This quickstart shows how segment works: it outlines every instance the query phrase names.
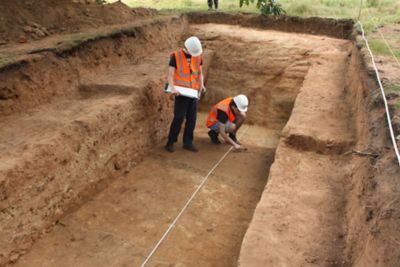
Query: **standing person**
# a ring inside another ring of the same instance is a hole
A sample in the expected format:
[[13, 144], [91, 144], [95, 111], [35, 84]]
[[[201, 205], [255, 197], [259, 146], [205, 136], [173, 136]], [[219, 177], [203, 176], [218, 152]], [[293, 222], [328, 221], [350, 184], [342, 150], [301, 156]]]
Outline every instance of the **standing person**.
[[174, 152], [174, 143], [177, 141], [181, 126], [186, 117], [185, 127], [183, 135], [183, 148], [193, 152], [198, 152], [198, 150], [193, 143], [193, 135], [196, 123], [197, 113], [197, 99], [179, 95], [179, 93], [174, 86], [180, 86], [198, 90], [202, 93], [206, 93], [206, 87], [205, 89], [202, 68], [202, 46], [200, 41], [197, 37], [193, 36], [185, 41], [184, 48], [178, 50], [171, 54], [169, 65], [168, 83], [172, 88], [172, 92], [175, 96], [174, 113], [174, 117], [170, 127], [167, 144], [166, 143], [165, 149], [169, 152]]
[[210, 129], [208, 133], [211, 140], [214, 144], [219, 144], [221, 143], [218, 138], [219, 133], [227, 143], [229, 143], [237, 150], [246, 149], [237, 139], [236, 134], [244, 122], [246, 118], [246, 114], [248, 106], [248, 98], [244, 95], [238, 95], [234, 97], [229, 97], [221, 101], [212, 107], [208, 117], [206, 125]]
[[218, 0], [208, 0], [208, 4], [209, 10], [212, 10], [213, 6], [213, 2], [215, 7], [216, 11], [218, 8]]

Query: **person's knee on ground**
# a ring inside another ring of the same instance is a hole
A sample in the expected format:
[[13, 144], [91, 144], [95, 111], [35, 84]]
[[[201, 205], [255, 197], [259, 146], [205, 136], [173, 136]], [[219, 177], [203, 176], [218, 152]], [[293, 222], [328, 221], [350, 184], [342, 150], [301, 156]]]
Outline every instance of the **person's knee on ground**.
[[[225, 132], [227, 133], [231, 133], [236, 131], [237, 129], [237, 127], [235, 123], [228, 122], [222, 125], [226, 126], [225, 127]], [[216, 133], [219, 134], [220, 130], [219, 129], [219, 125], [223, 123], [220, 122], [217, 122], [216, 124], [209, 128], [211, 132], [212, 131]]]

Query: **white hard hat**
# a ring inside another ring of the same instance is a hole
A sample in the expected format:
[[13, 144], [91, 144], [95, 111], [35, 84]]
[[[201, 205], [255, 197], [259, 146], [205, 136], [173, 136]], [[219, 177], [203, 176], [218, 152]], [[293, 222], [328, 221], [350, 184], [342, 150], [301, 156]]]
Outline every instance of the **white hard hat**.
[[248, 104], [248, 98], [244, 95], [241, 94], [234, 97], [233, 100], [239, 110], [239, 111], [243, 112], [247, 112]]
[[202, 54], [202, 46], [200, 41], [197, 37], [193, 36], [189, 38], [185, 41], [185, 46], [189, 53], [193, 56], [198, 56]]

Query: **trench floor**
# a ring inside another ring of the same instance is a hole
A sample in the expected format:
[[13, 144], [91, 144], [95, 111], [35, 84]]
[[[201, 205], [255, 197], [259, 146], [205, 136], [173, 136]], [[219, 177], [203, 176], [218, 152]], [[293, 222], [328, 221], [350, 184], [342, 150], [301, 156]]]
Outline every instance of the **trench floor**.
[[[118, 179], [74, 213], [68, 215], [57, 224], [54, 230], [39, 241], [27, 255], [21, 258], [15, 266], [86, 266], [139, 266], [163, 234], [207, 173], [230, 147], [226, 144], [214, 145], [209, 141], [204, 125], [206, 114], [199, 115], [196, 136], [196, 143], [200, 149], [200, 153], [192, 153], [181, 149], [181, 143], [177, 143], [177, 151], [171, 154], [164, 151], [161, 144], [157, 147], [135, 168], [129, 173]], [[248, 152], [238, 153], [231, 152], [214, 172], [172, 231], [148, 264], [150, 266], [236, 266], [242, 240], [265, 185], [278, 140], [279, 131], [255, 126], [250, 127], [241, 139], [249, 148]]]

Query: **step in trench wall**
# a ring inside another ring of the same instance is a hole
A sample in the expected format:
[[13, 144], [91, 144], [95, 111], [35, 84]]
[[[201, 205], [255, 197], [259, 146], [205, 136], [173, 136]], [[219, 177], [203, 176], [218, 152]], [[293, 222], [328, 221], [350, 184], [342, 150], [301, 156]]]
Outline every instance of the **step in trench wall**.
[[155, 19], [147, 22], [133, 24], [117, 30], [99, 34], [93, 37], [88, 36], [78, 44], [73, 44], [66, 42], [48, 52], [34, 53], [23, 59], [0, 68], [0, 115], [7, 115], [18, 112], [25, 112], [30, 109], [49, 102], [56, 98], [65, 97], [75, 97], [78, 93], [76, 89], [79, 84], [81, 75], [88, 71], [93, 72], [106, 69], [113, 65], [138, 61], [146, 57], [148, 53], [170, 47], [174, 49], [187, 24], [187, 20], [182, 17], [172, 17], [168, 16]]
[[[36, 240], [49, 231], [65, 213], [77, 208], [116, 177], [134, 167], [151, 148], [165, 138], [167, 129], [170, 122], [173, 104], [162, 91], [166, 74], [160, 74], [160, 79], [150, 82], [145, 88], [133, 88], [132, 95], [92, 96], [96, 98], [106, 97], [108, 102], [112, 98], [113, 103], [102, 106], [96, 111], [76, 118], [65, 125], [43, 143], [30, 145], [27, 150], [21, 152], [21, 159], [17, 162], [3, 162], [0, 167], [0, 266], [17, 260], [19, 256], [25, 254]], [[15, 116], [32, 108], [39, 108], [44, 105], [64, 99], [74, 99], [81, 100], [87, 97], [79, 92], [79, 79], [82, 74], [106, 69], [110, 66], [119, 64], [140, 62], [150, 53], [168, 48], [175, 49], [186, 26], [186, 19], [179, 17], [158, 20], [142, 25], [110, 37], [94, 40], [58, 54], [46, 53], [37, 58], [2, 70], [0, 74], [0, 89], [9, 88], [15, 97], [0, 100], [0, 115], [11, 114]]]

